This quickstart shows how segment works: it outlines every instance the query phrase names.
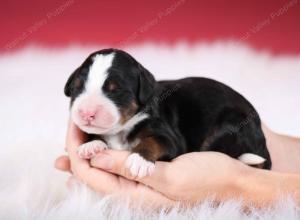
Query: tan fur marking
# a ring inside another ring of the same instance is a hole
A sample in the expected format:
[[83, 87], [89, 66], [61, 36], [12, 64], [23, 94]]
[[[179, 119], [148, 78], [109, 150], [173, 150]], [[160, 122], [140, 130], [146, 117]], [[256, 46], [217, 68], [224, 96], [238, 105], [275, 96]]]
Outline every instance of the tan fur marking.
[[130, 104], [127, 108], [123, 108], [119, 111], [121, 111], [121, 118], [120, 122], [121, 124], [125, 124], [125, 122], [129, 120], [136, 112], [138, 108], [138, 106], [136, 102], [134, 101], [130, 103]]
[[138, 153], [146, 159], [146, 160], [153, 161], [153, 162], [160, 158], [163, 154], [164, 153], [163, 148], [163, 146], [158, 143], [153, 137], [149, 137], [141, 140], [141, 141], [137, 146], [132, 149], [133, 152]]

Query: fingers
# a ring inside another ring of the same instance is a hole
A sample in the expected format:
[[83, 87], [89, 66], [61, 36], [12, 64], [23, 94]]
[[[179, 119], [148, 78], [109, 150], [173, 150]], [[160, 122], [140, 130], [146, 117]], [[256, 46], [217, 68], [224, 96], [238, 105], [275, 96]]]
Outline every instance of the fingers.
[[55, 168], [60, 170], [63, 171], [71, 172], [70, 161], [68, 156], [62, 156], [58, 157], [55, 161]]
[[96, 168], [99, 168], [104, 170], [124, 177], [128, 179], [137, 181], [156, 189], [157, 190], [163, 192], [169, 182], [169, 176], [168, 172], [170, 167], [169, 163], [165, 162], [156, 162], [154, 170], [152, 174], [139, 179], [131, 174], [130, 170], [126, 168], [126, 161], [131, 152], [125, 151], [111, 150], [107, 150], [100, 153], [95, 157], [91, 161], [91, 165]]
[[[107, 171], [113, 169], [117, 171], [122, 169], [122, 161], [125, 161], [130, 153], [128, 152], [115, 151], [119, 153], [117, 159], [118, 163], [114, 163], [114, 158], [109, 155], [103, 155], [102, 159], [98, 161], [98, 166], [106, 169], [104, 170], [100, 170], [89, 166], [88, 161], [81, 159], [76, 155], [76, 151], [72, 148], [70, 158], [66, 156], [60, 156], [55, 162], [55, 167], [60, 170], [65, 171], [70, 171], [71, 167], [71, 163], [70, 159], [71, 157], [72, 163], [72, 169], [74, 172], [72, 176], [68, 179], [67, 184], [68, 188], [72, 188], [80, 182], [86, 184], [94, 190], [100, 193], [105, 194], [112, 194], [125, 193], [125, 195], [135, 200], [140, 200], [142, 195], [143, 202], [148, 202], [152, 204], [163, 204], [165, 205], [172, 204], [172, 201], [161, 194], [148, 188], [141, 184], [136, 184], [135, 182], [131, 181]], [[117, 169], [115, 165], [120, 165]]]
[[81, 146], [80, 145], [85, 142], [86, 136], [72, 121], [70, 118], [69, 122], [67, 134], [66, 141], [66, 146], [68, 151], [69, 149], [69, 148]]
[[[103, 157], [95, 163], [95, 159], [93, 163], [97, 164], [98, 168], [102, 168], [103, 170], [96, 169], [90, 166], [89, 161], [80, 158], [77, 153], [77, 149], [81, 144], [85, 142], [86, 138], [85, 134], [70, 120], [69, 123], [66, 141], [67, 151], [68, 151], [71, 162], [64, 157], [59, 158], [56, 162], [56, 166], [58, 169], [65, 170], [71, 169], [74, 176], [78, 179], [92, 188], [98, 192], [108, 194], [120, 191], [120, 177], [113, 174], [118, 174], [121, 176], [127, 177], [129, 179], [134, 179], [130, 175], [129, 171], [125, 170], [125, 162], [127, 158], [130, 153], [125, 151], [105, 151], [105, 153], [101, 154]], [[113, 155], [108, 154], [107, 152], [113, 152]], [[146, 183], [151, 183], [150, 179]], [[103, 154], [107, 154], [107, 157]]]
[[126, 151], [122, 151], [106, 150], [98, 154], [93, 159], [92, 157], [91, 164], [92, 166], [106, 170], [116, 174], [124, 176], [126, 175], [125, 170], [125, 162], [130, 153], [131, 152]]
[[[55, 168], [59, 170], [68, 172], [72, 173], [71, 170], [70, 160], [68, 156], [63, 155], [63, 156], [58, 157], [55, 162]], [[67, 187], [71, 189], [73, 186], [81, 182], [72, 175], [73, 176], [69, 177], [66, 184], [67, 184]]]
[[71, 165], [71, 169], [75, 163], [84, 165], [85, 168], [88, 168], [89, 166], [87, 161], [82, 159], [78, 157], [77, 152], [77, 148], [82, 144], [85, 142], [86, 136], [72, 121], [70, 118], [69, 122], [66, 140], [66, 149], [69, 155], [72, 162]]
[[92, 168], [87, 160], [80, 158], [77, 153], [77, 149], [81, 144], [85, 142], [86, 138], [85, 134], [70, 120], [69, 123], [66, 141], [67, 151], [68, 151], [71, 162], [68, 163], [69, 167], [66, 166], [66, 158], [58, 159], [57, 164], [58, 168], [70, 168], [72, 171], [74, 176], [79, 180], [88, 185], [95, 190], [101, 193], [108, 193], [118, 189], [118, 180], [116, 176], [106, 172], [96, 169]]

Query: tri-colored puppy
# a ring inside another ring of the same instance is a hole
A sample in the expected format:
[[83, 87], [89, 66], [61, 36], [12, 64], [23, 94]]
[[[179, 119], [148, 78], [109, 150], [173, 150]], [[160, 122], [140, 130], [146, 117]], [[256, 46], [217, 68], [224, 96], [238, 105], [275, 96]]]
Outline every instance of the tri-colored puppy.
[[126, 52], [115, 49], [104, 49], [91, 54], [74, 72], [67, 81], [65, 88], [65, 94], [71, 98], [71, 118], [80, 129], [89, 135], [89, 141], [78, 148], [78, 152], [81, 157], [89, 159], [99, 152], [108, 148], [123, 150], [129, 150], [133, 153], [128, 157], [126, 165], [133, 175], [139, 178], [150, 175], [154, 168], [154, 162], [158, 160], [168, 161], [182, 154], [195, 151], [216, 151], [225, 153], [232, 157], [237, 158], [250, 165], [258, 165], [263, 168], [271, 169], [271, 162], [262, 130], [259, 116], [251, 104], [242, 96], [224, 84], [205, 78], [187, 78], [169, 81], [156, 81], [151, 73]]

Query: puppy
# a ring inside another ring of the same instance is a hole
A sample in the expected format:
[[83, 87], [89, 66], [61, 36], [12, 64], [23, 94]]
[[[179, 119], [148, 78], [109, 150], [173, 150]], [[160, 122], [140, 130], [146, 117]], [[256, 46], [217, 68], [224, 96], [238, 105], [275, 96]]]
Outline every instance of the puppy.
[[96, 154], [108, 148], [122, 150], [128, 150], [132, 152], [126, 162], [126, 166], [134, 177], [141, 178], [152, 173], [155, 160], [168, 161], [182, 154], [197, 151], [217, 151], [239, 159], [245, 163], [267, 169], [271, 169], [271, 161], [262, 130], [259, 116], [251, 104], [242, 96], [224, 84], [210, 79], [197, 77], [166, 81], [156, 81], [152, 74], [126, 52], [115, 49], [105, 49], [93, 53], [75, 70], [68, 80], [64, 89], [65, 95], [71, 98], [70, 112], [72, 120], [83, 131], [88, 134], [89, 140], [78, 148], [79, 157], [90, 159]]

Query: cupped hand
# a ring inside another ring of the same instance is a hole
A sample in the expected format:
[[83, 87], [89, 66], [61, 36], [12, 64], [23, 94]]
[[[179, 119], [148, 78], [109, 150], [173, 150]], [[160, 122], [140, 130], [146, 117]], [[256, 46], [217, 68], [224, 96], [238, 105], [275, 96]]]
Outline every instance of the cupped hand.
[[130, 152], [126, 151], [106, 150], [99, 154], [90, 161], [79, 158], [77, 154], [77, 147], [85, 141], [83, 133], [70, 121], [66, 144], [69, 157], [63, 156], [56, 160], [56, 167], [61, 170], [67, 171], [71, 171], [76, 178], [85, 183], [94, 190], [103, 194], [114, 194], [125, 195], [135, 200], [151, 203], [159, 206], [168, 205], [172, 205], [178, 201], [188, 204], [193, 204], [199, 202], [208, 197], [214, 196], [215, 199], [222, 201], [226, 199], [231, 199], [236, 191], [237, 184], [239, 177], [248, 167], [224, 154], [215, 152], [198, 152], [185, 154], [178, 157], [170, 162], [156, 162], [154, 171], [152, 175], [139, 179], [135, 179], [126, 168], [125, 162]]
[[[61, 156], [55, 160], [55, 167], [60, 170], [69, 172], [73, 175], [69, 179], [68, 183], [71, 184], [75, 181], [84, 183], [98, 193], [106, 195], [119, 195], [125, 198], [129, 197], [132, 201], [143, 202], [147, 203], [147, 205], [152, 204], [156, 206], [170, 206], [174, 204], [173, 200], [169, 199], [160, 193], [141, 183], [127, 179], [121, 176], [96, 168], [91, 166], [90, 162], [88, 160], [82, 159], [78, 156], [77, 151], [78, 146], [85, 142], [85, 135], [73, 122], [69, 122], [69, 124], [66, 141], [66, 151], [68, 152], [68, 156]], [[128, 156], [130, 152], [124, 151], [120, 154], [123, 158]], [[105, 162], [106, 151], [101, 154]]]

